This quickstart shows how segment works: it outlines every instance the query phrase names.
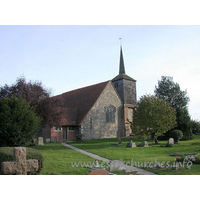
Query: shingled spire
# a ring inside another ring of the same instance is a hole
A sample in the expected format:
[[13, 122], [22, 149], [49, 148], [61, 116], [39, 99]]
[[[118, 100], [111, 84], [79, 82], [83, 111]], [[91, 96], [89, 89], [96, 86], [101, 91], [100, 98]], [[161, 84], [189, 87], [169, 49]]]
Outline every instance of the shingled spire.
[[120, 53], [120, 57], [119, 70], [119, 74], [125, 74], [125, 71], [124, 62], [122, 50], [122, 45], [121, 47]]

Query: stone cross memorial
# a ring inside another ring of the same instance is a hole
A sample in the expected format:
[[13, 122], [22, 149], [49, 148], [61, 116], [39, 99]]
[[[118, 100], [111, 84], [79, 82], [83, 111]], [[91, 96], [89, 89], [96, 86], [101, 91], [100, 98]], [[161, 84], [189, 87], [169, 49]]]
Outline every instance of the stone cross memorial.
[[44, 145], [43, 141], [43, 137], [39, 137], [38, 140], [38, 145]]
[[27, 175], [27, 171], [28, 172], [38, 171], [38, 160], [33, 159], [29, 160], [26, 160], [26, 148], [24, 147], [18, 147], [14, 148], [14, 161], [8, 162], [2, 162], [2, 166], [1, 164], [2, 169], [2, 173], [5, 174], [10, 174], [23, 175]]

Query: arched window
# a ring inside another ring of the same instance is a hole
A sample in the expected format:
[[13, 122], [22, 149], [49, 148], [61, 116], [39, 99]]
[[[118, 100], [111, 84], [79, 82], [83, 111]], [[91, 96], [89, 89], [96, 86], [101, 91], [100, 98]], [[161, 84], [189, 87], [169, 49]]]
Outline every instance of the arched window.
[[114, 106], [111, 105], [105, 108], [106, 114], [106, 122], [115, 122], [115, 114], [116, 110]]

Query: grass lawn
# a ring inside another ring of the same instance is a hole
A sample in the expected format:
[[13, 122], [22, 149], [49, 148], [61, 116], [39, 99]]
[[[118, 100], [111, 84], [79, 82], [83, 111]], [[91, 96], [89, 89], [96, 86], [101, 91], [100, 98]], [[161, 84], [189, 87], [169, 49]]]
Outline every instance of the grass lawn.
[[62, 175], [84, 175], [91, 169], [84, 167], [80, 167], [82, 166], [76, 167], [75, 165], [73, 168], [71, 162], [77, 162], [77, 164], [80, 160], [82, 163], [87, 163], [91, 166], [94, 161], [94, 159], [79, 152], [70, 149], [66, 147], [59, 143], [46, 143], [42, 146], [36, 146], [32, 148], [36, 149], [41, 152], [44, 158], [44, 167], [41, 173], [41, 175], [49, 175], [53, 174]]
[[[165, 161], [166, 164], [169, 160], [168, 164], [172, 165], [175, 160], [175, 156], [170, 156], [170, 154], [179, 153], [189, 153], [200, 154], [200, 135], [194, 135], [195, 138], [193, 140], [181, 141], [177, 144], [172, 147], [160, 147], [165, 145], [168, 141], [159, 141], [159, 145], [153, 144], [151, 140], [148, 141], [149, 147], [126, 148], [126, 144], [131, 140], [129, 139], [122, 138], [122, 145], [118, 146], [117, 138], [111, 139], [102, 139], [86, 140], [82, 143], [70, 142], [69, 144], [73, 145], [79, 148], [96, 154], [103, 157], [113, 160], [122, 159], [126, 163], [129, 161], [131, 164], [131, 160], [138, 168], [138, 161], [142, 169], [141, 164], [145, 162], [149, 162], [157, 160], [159, 162]], [[172, 170], [168, 168], [155, 170], [146, 168], [144, 169], [158, 174], [189, 175], [200, 175], [200, 165], [194, 164], [191, 167], [191, 169], [186, 169], [187, 165], [185, 163], [185, 167], [178, 170]], [[143, 140], [136, 140], [132, 139], [138, 146]], [[192, 143], [196, 143], [196, 145], [192, 145]]]

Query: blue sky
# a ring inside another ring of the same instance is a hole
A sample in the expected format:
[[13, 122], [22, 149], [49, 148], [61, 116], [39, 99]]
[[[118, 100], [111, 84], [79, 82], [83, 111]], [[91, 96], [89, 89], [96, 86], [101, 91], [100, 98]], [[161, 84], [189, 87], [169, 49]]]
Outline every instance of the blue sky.
[[24, 75], [27, 80], [40, 80], [46, 88], [52, 88], [52, 94], [55, 95], [75, 89], [105, 81], [110, 80], [118, 74], [119, 70], [119, 61], [120, 45], [119, 38], [122, 37], [122, 42], [126, 74], [137, 80], [137, 98], [139, 99], [142, 95], [149, 94], [153, 94], [155, 86], [162, 76], [170, 76], [174, 78], [174, 81], [179, 83], [182, 90], [187, 90], [187, 93], [190, 98], [189, 107], [189, 111], [192, 118], [200, 120], [200, 96], [198, 93], [200, 82], [199, 76], [200, 72], [200, 26], [169, 26], [159, 25], [155, 26], [147, 25], [109, 25], [105, 26], [97, 25], [92, 26], [88, 25], [38, 26], [8, 26], [0, 25], [0, 85], [9, 84], [14, 83], [17, 77]]

